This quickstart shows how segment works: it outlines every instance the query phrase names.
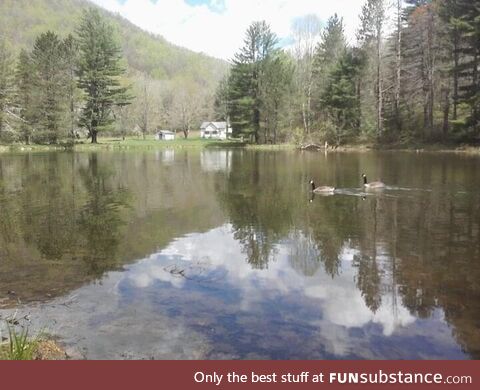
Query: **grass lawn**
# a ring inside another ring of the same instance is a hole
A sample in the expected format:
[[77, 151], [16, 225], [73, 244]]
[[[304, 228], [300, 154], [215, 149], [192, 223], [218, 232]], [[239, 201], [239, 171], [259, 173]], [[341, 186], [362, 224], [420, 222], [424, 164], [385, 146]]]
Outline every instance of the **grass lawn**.
[[[219, 145], [220, 146], [223, 144], [227, 145], [231, 143], [231, 141], [205, 140], [198, 136], [194, 136], [187, 139], [178, 137], [173, 141], [159, 141], [155, 140], [154, 136], [149, 136], [145, 139], [136, 137], [127, 137], [125, 141], [120, 138], [105, 137], [105, 138], [100, 137], [98, 141], [100, 146], [104, 146], [106, 145], [114, 147], [120, 147], [161, 148], [188, 147], [203, 147]], [[96, 146], [87, 143], [77, 146], [89, 146], [94, 147]]]
[[[156, 141], [153, 135], [149, 136], [144, 140], [143, 137], [128, 137], [124, 140], [120, 137], [98, 137], [98, 144], [92, 144], [87, 140], [82, 140], [74, 145], [74, 150], [79, 151], [116, 150], [143, 149], [156, 149], [175, 148], [179, 149], [184, 148], [220, 148], [241, 147], [246, 145], [237, 140], [225, 140], [227, 141], [201, 139], [199, 135], [195, 134], [187, 139], [177, 136], [177, 139], [173, 141]], [[71, 149], [71, 146], [63, 145], [33, 145], [15, 144], [7, 146], [0, 146], [0, 152], [37, 152], [62, 150]]]

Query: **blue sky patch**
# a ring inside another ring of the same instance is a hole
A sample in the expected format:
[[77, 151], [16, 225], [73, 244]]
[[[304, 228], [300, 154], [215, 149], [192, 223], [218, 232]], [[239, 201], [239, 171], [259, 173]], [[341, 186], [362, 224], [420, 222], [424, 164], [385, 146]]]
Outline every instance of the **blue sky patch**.
[[210, 10], [214, 12], [221, 13], [223, 13], [226, 9], [225, 1], [223, 0], [184, 0], [187, 4], [192, 6], [207, 5]]

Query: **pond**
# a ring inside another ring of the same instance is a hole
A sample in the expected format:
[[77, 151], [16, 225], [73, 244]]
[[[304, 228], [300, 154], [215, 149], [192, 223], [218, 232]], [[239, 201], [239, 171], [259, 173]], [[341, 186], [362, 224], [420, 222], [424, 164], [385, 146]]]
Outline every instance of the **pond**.
[[[56, 335], [73, 358], [100, 359], [480, 359], [480, 158], [463, 155], [395, 152], [318, 154], [292, 151], [269, 151], [195, 149], [134, 152], [13, 154], [0, 155], [0, 318], [15, 318], [30, 329]], [[318, 185], [332, 185], [339, 189], [332, 196], [311, 196], [309, 182], [313, 177]], [[364, 192], [361, 174], [366, 173], [371, 180], [382, 179], [388, 187], [383, 191]]]

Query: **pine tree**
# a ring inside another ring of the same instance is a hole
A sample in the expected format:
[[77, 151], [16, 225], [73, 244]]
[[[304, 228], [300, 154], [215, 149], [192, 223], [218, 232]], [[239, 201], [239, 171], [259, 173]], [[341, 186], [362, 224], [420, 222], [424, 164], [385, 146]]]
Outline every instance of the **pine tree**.
[[32, 112], [33, 102], [33, 63], [30, 54], [25, 50], [21, 50], [15, 75], [16, 85], [16, 105], [19, 113], [20, 123], [21, 121], [20, 128], [21, 135], [26, 144], [29, 145], [32, 133], [32, 128], [33, 116]]
[[7, 48], [6, 42], [0, 39], [0, 140], [2, 137], [2, 133], [6, 128], [8, 123], [7, 119], [7, 115], [9, 112], [12, 104], [13, 96], [13, 58], [10, 52]]
[[278, 41], [277, 37], [266, 23], [264, 21], [253, 23], [247, 30], [244, 46], [235, 56], [234, 63], [232, 68], [229, 82], [230, 86], [229, 90], [230, 94], [230, 115], [233, 126], [237, 131], [252, 134], [256, 143], [260, 142], [261, 113], [262, 107], [262, 97], [261, 90], [268, 59], [277, 52], [276, 46]]
[[84, 12], [80, 26], [77, 31], [80, 55], [78, 74], [78, 87], [84, 91], [86, 101], [84, 105], [80, 119], [80, 123], [88, 130], [93, 143], [97, 143], [98, 132], [107, 129], [113, 122], [113, 107], [131, 104], [127, 88], [121, 86], [120, 77], [125, 74], [125, 70], [122, 66], [122, 52], [114, 37], [114, 30], [101, 16], [98, 10], [90, 9]]
[[65, 83], [64, 62], [62, 42], [56, 34], [50, 31], [40, 35], [36, 40], [31, 54], [31, 58], [33, 69], [33, 90], [34, 98], [31, 102], [33, 111], [32, 113], [35, 125], [40, 132], [38, 140], [49, 143], [51, 142], [56, 143], [61, 136], [61, 132], [65, 123], [65, 114], [66, 110], [65, 101]]
[[68, 106], [68, 121], [69, 133], [70, 137], [75, 138], [75, 132], [78, 120], [78, 114], [77, 114], [80, 102], [79, 91], [77, 87], [77, 76], [79, 59], [78, 48], [78, 43], [73, 35], [69, 35], [63, 42], [62, 48], [63, 52], [63, 68], [65, 80], [65, 87], [66, 99]]
[[454, 45], [454, 50], [455, 62], [453, 68], [453, 73], [457, 79], [456, 86], [459, 90], [453, 92], [457, 95], [454, 102], [467, 104], [470, 108], [470, 114], [467, 123], [474, 131], [475, 135], [480, 134], [480, 77], [479, 73], [480, 59], [480, 1], [476, 0], [447, 0], [442, 3], [441, 16], [449, 24], [451, 39]]
[[362, 58], [354, 50], [350, 49], [345, 51], [343, 56], [339, 60], [335, 67], [331, 70], [328, 76], [328, 82], [322, 97], [322, 103], [328, 114], [328, 118], [333, 125], [333, 134], [330, 135], [331, 141], [333, 141], [338, 145], [342, 143], [347, 136], [358, 135], [359, 131], [360, 117], [360, 102], [357, 88], [358, 84], [358, 79], [361, 73], [362, 65]]
[[322, 98], [329, 81], [328, 77], [344, 54], [347, 46], [344, 27], [343, 19], [336, 14], [329, 19], [326, 27], [322, 34], [321, 39], [316, 48], [313, 67], [313, 73], [315, 82], [314, 95], [314, 106], [317, 112], [323, 115], [325, 113], [322, 106]]
[[277, 143], [278, 137], [279, 127], [282, 122], [282, 113], [286, 112], [287, 97], [291, 95], [294, 69], [291, 58], [281, 50], [274, 55], [269, 57], [264, 66], [263, 81], [261, 87], [261, 96], [263, 116], [265, 124], [264, 129], [264, 138], [266, 142]]
[[214, 104], [214, 113], [217, 119], [225, 121], [229, 121], [229, 110], [230, 112], [229, 105], [229, 75], [227, 75], [220, 81], [216, 90]]

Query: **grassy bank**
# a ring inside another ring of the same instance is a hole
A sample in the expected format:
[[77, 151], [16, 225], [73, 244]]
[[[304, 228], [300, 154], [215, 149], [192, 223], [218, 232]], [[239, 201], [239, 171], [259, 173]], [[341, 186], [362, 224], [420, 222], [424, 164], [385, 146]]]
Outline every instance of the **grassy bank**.
[[38, 340], [34, 342], [30, 341], [28, 345], [25, 346], [25, 350], [20, 352], [12, 351], [11, 347], [8, 343], [4, 344], [0, 344], [0, 360], [6, 361], [7, 360], [66, 360], [67, 356], [64, 350], [53, 340]]
[[[173, 141], [157, 141], [151, 136], [146, 138], [128, 137], [124, 140], [120, 138], [110, 137], [99, 138], [99, 144], [92, 144], [85, 141], [75, 143], [75, 145], [68, 144], [50, 145], [26, 145], [22, 144], [6, 145], [0, 145], [0, 153], [27, 153], [72, 150], [81, 152], [96, 151], [135, 150], [189, 149], [216, 148], [246, 148], [250, 150], [266, 151], [289, 150], [299, 149], [299, 145], [289, 144], [267, 145], [252, 145], [236, 140], [221, 141], [217, 140], [209, 140], [201, 139], [197, 134], [188, 139], [178, 138]], [[369, 143], [370, 144], [356, 144], [344, 145], [334, 149], [329, 149], [329, 152], [346, 152], [353, 151], [358, 152], [375, 151], [400, 151], [433, 152], [476, 154], [480, 154], [480, 147], [465, 145], [423, 144], [387, 144], [381, 145]], [[323, 147], [318, 151], [323, 152]]]
[[6, 322], [6, 328], [8, 332], [7, 342], [0, 343], [0, 360], [65, 360], [67, 356], [64, 350], [52, 339], [43, 334], [32, 337], [29, 335], [28, 328], [17, 328]]
[[120, 138], [109, 137], [99, 138], [98, 144], [92, 144], [87, 141], [77, 142], [73, 145], [67, 143], [55, 145], [28, 145], [22, 144], [4, 145], [0, 145], [0, 153], [17, 152], [35, 152], [58, 151], [70, 150], [81, 151], [123, 150], [138, 149], [144, 150], [196, 148], [212, 148], [241, 147], [246, 145], [238, 141], [229, 141], [207, 140], [196, 137], [188, 138], [190, 139], [178, 138], [173, 141], [157, 141], [151, 136], [144, 140], [143, 138], [129, 137], [124, 140]]
[[374, 150], [397, 151], [431, 152], [450, 153], [476, 154], [480, 154], [480, 147], [476, 146], [469, 145], [455, 144], [443, 144], [439, 143], [429, 144], [423, 144], [416, 143], [412, 144], [397, 144], [375, 145], [369, 147]]

